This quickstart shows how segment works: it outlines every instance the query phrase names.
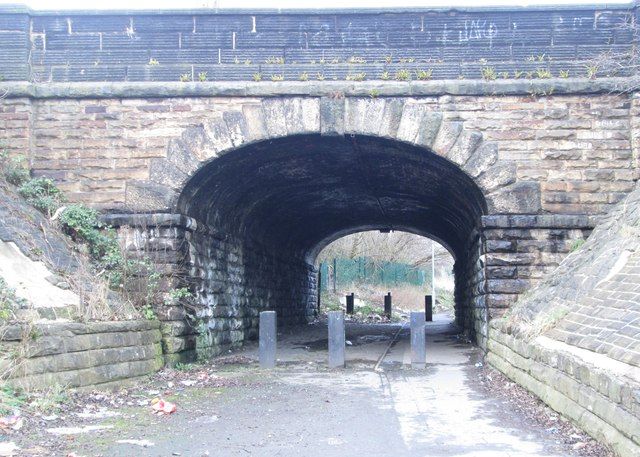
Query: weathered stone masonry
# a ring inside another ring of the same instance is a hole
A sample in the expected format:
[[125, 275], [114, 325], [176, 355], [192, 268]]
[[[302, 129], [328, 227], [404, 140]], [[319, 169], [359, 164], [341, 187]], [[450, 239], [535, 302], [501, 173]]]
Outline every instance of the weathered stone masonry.
[[[166, 83], [3, 83], [9, 94], [0, 104], [0, 134], [11, 152], [26, 153], [35, 172], [56, 179], [72, 201], [86, 202], [110, 212], [115, 225], [137, 225], [130, 247], [154, 252], [171, 282], [189, 284], [198, 296], [196, 319], [185, 320], [185, 309], [161, 309], [165, 349], [171, 361], [193, 355], [196, 347], [212, 351], [255, 335], [257, 313], [262, 309], [277, 309], [284, 323], [302, 322], [314, 313], [316, 283], [313, 260], [320, 248], [338, 236], [364, 229], [392, 228], [432, 236], [447, 246], [456, 258], [456, 318], [484, 347], [489, 318], [500, 315], [519, 295], [560, 262], [576, 240], [588, 236], [597, 218], [633, 189], [637, 176], [637, 98], [615, 92], [626, 84], [624, 78], [483, 81], [473, 80], [425, 81], [204, 82], [178, 83], [174, 74], [196, 54], [182, 48], [166, 53], [182, 60], [174, 65], [155, 51], [164, 41], [143, 27], [180, 25], [188, 18], [200, 40], [211, 36], [197, 24], [217, 24], [221, 34], [233, 18], [243, 21], [251, 16], [206, 15], [146, 16], [115, 15], [99, 22], [92, 16], [37, 15], [28, 18], [32, 79], [75, 80], [130, 80], [137, 64], [128, 67], [123, 56], [157, 58], [161, 68], [151, 65], [144, 79], [167, 79]], [[583, 69], [585, 51], [624, 50], [632, 43], [615, 25], [631, 13], [625, 9], [578, 11], [589, 26], [589, 39], [571, 10], [537, 10], [533, 12], [436, 12], [440, 24], [452, 22], [459, 37], [477, 14], [488, 24], [503, 21], [511, 31], [507, 38], [485, 35], [450, 43], [437, 39], [429, 50], [444, 56], [442, 68], [480, 68], [459, 55], [475, 56], [487, 46], [488, 59], [511, 70], [528, 64], [524, 55], [537, 49], [555, 53], [552, 65], [572, 64]], [[385, 18], [353, 12], [335, 16], [340, 24], [371, 20], [372, 27], [391, 40], [393, 24], [412, 24], [428, 12], [403, 12]], [[101, 60], [95, 71], [69, 61], [80, 44], [96, 38], [121, 45], [89, 50]], [[356, 41], [369, 32], [355, 28], [351, 32], [333, 31], [351, 45], [337, 48], [345, 55], [375, 55], [374, 41]], [[227, 76], [245, 73], [233, 60], [208, 73], [210, 79], [251, 79]], [[554, 41], [525, 43], [521, 30], [535, 31], [543, 39], [545, 27], [552, 27]], [[313, 24], [327, 19], [312, 13], [309, 17], [274, 15], [279, 20]], [[275, 55], [276, 43], [266, 40], [251, 60]], [[316, 47], [286, 44], [283, 51], [313, 55]], [[236, 50], [221, 49], [220, 55], [239, 55], [246, 34], [236, 32]], [[118, 26], [125, 17], [139, 35], [125, 39]], [[393, 52], [428, 52], [418, 41]], [[404, 66], [438, 65], [417, 55]], [[366, 71], [373, 75], [377, 64], [367, 56]], [[343, 63], [334, 70], [354, 71], [358, 65]], [[201, 55], [219, 54], [211, 46], [201, 48]], [[274, 33], [289, 36], [294, 33], [286, 26]], [[178, 31], [183, 46], [193, 39]], [[256, 15], [257, 28], [269, 18]], [[37, 55], [49, 63], [33, 66]], [[325, 70], [329, 63], [306, 63]], [[144, 218], [118, 215], [145, 212]], [[300, 70], [292, 62], [283, 72]], [[26, 80], [30, 75], [22, 74], [9, 79]], [[113, 30], [88, 31], [99, 25]]]
[[[476, 231], [483, 244], [467, 252], [478, 252], [467, 262], [457, 263], [459, 320], [483, 336], [486, 308], [495, 316], [534, 281], [556, 265], [576, 238], [584, 238], [595, 224], [590, 216], [601, 214], [634, 186], [635, 173], [630, 141], [629, 97], [609, 95], [592, 96], [570, 95], [535, 99], [511, 96], [395, 98], [327, 100], [346, 109], [347, 117], [369, 112], [376, 104], [382, 112], [387, 104], [400, 102], [404, 112], [418, 108], [442, 115], [442, 119], [479, 133], [483, 142], [491, 145], [462, 166], [486, 194], [491, 212], [503, 216], [485, 216]], [[181, 184], [171, 184], [177, 190], [156, 191], [157, 181], [171, 171], [171, 157], [167, 160], [167, 153], [176, 154], [181, 142], [198, 137], [192, 128], [224, 117], [224, 112], [239, 113], [262, 108], [261, 98], [218, 98], [122, 99], [6, 101], [5, 110], [18, 112], [28, 106], [28, 119], [21, 121], [29, 127], [3, 130], [10, 136], [31, 135], [31, 165], [40, 174], [56, 177], [71, 199], [95, 204], [111, 211], [176, 211], [169, 203], [171, 192], [179, 192]], [[234, 283], [245, 271], [238, 260], [248, 258], [221, 234], [219, 242], [205, 230], [192, 232], [179, 225], [177, 236], [189, 233], [192, 270], [186, 273], [201, 284], [200, 298], [230, 320], [212, 325], [225, 326], [225, 342], [241, 335], [230, 331], [254, 328], [256, 311], [262, 306], [275, 306], [275, 301], [236, 293], [242, 282]], [[322, 97], [306, 99], [319, 131]], [[251, 300], [254, 314], [227, 316], [233, 306], [246, 305]], [[367, 133], [377, 122], [375, 117], [356, 127]], [[461, 312], [475, 300], [476, 315]], [[277, 102], [287, 107], [297, 103], [295, 97]], [[217, 266], [206, 273], [203, 265], [215, 261]], [[228, 290], [215, 289], [226, 281], [230, 281]], [[234, 305], [225, 302], [231, 296], [238, 298]], [[218, 154], [213, 146], [202, 154]], [[263, 284], [277, 284], [265, 276]], [[415, 133], [421, 121], [413, 121]], [[300, 299], [308, 305], [314, 300]], [[400, 134], [412, 137], [405, 129]]]

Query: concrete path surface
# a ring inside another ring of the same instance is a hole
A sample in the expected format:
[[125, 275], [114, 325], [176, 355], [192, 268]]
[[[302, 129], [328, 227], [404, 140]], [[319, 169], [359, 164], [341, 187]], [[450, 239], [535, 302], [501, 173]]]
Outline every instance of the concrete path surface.
[[[260, 370], [255, 366], [227, 367], [227, 375], [243, 381], [238, 386], [220, 389], [191, 389], [173, 398], [178, 405], [178, 412], [168, 417], [148, 419], [133, 412], [130, 419], [101, 434], [101, 445], [88, 437], [80, 447], [82, 455], [147, 456], [312, 456], [555, 456], [574, 455], [567, 446], [555, 441], [545, 429], [513, 410], [505, 399], [492, 396], [478, 385], [480, 351], [471, 345], [458, 339], [447, 321], [442, 319], [428, 326], [426, 370], [411, 370], [406, 363], [410, 357], [408, 328], [393, 324], [369, 326], [347, 324], [347, 369], [326, 370], [326, 326], [320, 323], [279, 335], [279, 367], [274, 370]], [[154, 446], [144, 447], [133, 444], [115, 443], [116, 439], [149, 439]], [[239, 353], [249, 357], [257, 356], [257, 345], [251, 345]], [[384, 360], [379, 359], [393, 340], [397, 336]]]

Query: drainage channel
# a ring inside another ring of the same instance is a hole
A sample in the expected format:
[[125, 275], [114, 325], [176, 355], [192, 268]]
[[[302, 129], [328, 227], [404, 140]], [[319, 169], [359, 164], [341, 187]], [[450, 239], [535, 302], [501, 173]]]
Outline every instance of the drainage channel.
[[389, 352], [393, 345], [396, 343], [401, 332], [405, 329], [409, 322], [406, 322], [398, 329], [381, 355], [378, 359], [374, 367], [374, 371], [378, 372], [383, 370], [380, 367], [380, 366], [386, 356]]

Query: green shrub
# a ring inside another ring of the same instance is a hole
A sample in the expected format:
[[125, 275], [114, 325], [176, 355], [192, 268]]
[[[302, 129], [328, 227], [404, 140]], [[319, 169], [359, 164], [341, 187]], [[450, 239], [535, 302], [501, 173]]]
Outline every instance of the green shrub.
[[104, 226], [99, 219], [99, 212], [80, 204], [74, 204], [66, 208], [59, 216], [59, 220], [64, 232], [71, 236], [74, 241], [86, 243], [90, 254], [107, 279], [109, 286], [113, 289], [121, 291], [128, 300], [140, 309], [143, 315], [149, 319], [154, 319], [155, 315], [151, 304], [159, 300], [158, 291], [160, 276], [150, 261], [126, 258], [119, 244], [116, 232], [112, 229]]
[[112, 230], [106, 229], [99, 219], [99, 213], [95, 210], [80, 204], [74, 204], [69, 206], [60, 214], [59, 219], [61, 225], [64, 232], [71, 236], [74, 241], [80, 241], [86, 243], [93, 258], [99, 260], [107, 260], [110, 264], [119, 263], [119, 260], [108, 259], [120, 251], [116, 235]]
[[30, 179], [22, 184], [18, 188], [18, 193], [27, 200], [27, 202], [42, 212], [50, 216], [60, 207], [64, 199], [60, 190], [51, 179], [44, 177], [39, 177]]
[[176, 305], [182, 302], [192, 300], [194, 297], [190, 290], [185, 287], [173, 289], [165, 293], [164, 300], [164, 305], [169, 306]]
[[6, 151], [2, 151], [0, 154], [0, 167], [5, 180], [11, 184], [18, 186], [27, 181], [30, 177], [29, 170], [26, 165], [26, 160], [23, 156], [9, 157]]
[[498, 74], [497, 74], [496, 70], [492, 67], [483, 67], [481, 71], [482, 77], [483, 79], [487, 81], [491, 81], [497, 79]]
[[143, 317], [148, 320], [156, 320], [157, 316], [153, 307], [151, 304], [146, 304], [142, 306], [141, 305], [140, 311]]

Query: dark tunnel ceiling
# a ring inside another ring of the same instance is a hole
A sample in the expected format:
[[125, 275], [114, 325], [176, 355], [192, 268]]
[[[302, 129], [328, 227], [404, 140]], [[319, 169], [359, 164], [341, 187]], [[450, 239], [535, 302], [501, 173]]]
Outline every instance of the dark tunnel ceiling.
[[322, 137], [318, 135], [302, 135], [267, 141], [242, 147], [214, 160], [197, 172], [184, 189], [179, 202], [179, 210], [199, 220], [272, 248], [309, 258], [314, 256], [324, 245], [342, 235], [365, 229], [389, 228], [409, 231], [434, 238], [443, 243], [456, 257], [486, 207], [482, 193], [468, 176], [452, 163], [424, 149], [390, 140], [360, 136], [350, 137]]

